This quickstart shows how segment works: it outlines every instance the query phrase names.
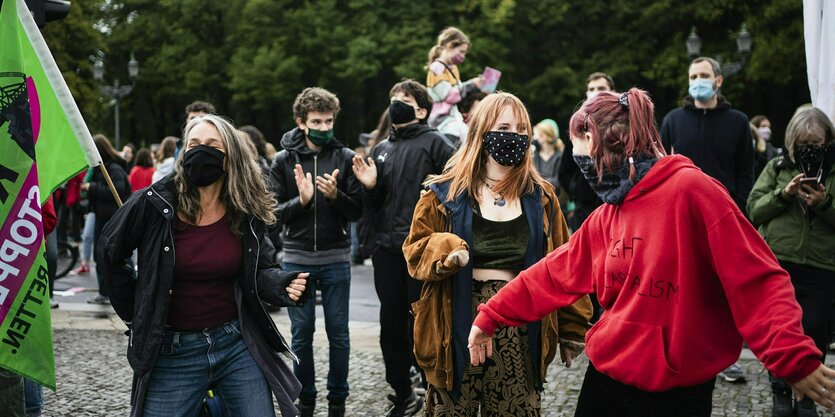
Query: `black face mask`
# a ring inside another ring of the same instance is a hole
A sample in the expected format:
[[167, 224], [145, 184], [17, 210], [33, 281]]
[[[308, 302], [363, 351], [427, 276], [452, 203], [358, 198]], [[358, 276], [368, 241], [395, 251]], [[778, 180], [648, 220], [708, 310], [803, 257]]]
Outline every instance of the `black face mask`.
[[530, 143], [528, 136], [512, 132], [494, 131], [489, 131], [484, 134], [484, 149], [501, 165], [510, 167], [519, 165], [522, 161]]
[[225, 155], [222, 151], [205, 145], [199, 145], [185, 152], [184, 159], [184, 166], [186, 179], [192, 184], [198, 187], [202, 187], [210, 185], [217, 181], [224, 173], [223, 166]]
[[392, 123], [399, 125], [411, 122], [417, 119], [414, 107], [404, 102], [397, 100], [395, 100], [390, 102], [389, 111], [389, 116]]
[[[588, 182], [593, 190], [603, 202], [615, 205], [621, 204], [634, 185], [644, 177], [658, 160], [658, 159], [642, 156], [631, 158], [631, 162], [628, 162], [618, 168], [613, 172], [604, 172], [602, 179], [598, 176], [595, 165], [595, 161], [588, 155], [578, 155], [574, 154], [573, 158], [584, 177]], [[629, 179], [630, 164], [635, 164], [636, 174], [633, 181]]]
[[800, 144], [796, 146], [794, 154], [797, 164], [807, 177], [817, 177], [820, 173], [823, 163], [825, 150], [823, 146], [811, 144]]

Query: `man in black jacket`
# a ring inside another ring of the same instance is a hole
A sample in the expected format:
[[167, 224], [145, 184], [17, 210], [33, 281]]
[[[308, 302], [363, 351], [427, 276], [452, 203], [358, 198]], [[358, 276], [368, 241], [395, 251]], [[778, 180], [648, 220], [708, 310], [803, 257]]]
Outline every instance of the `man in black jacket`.
[[[293, 110], [297, 127], [285, 134], [281, 141], [283, 150], [276, 155], [271, 168], [271, 179], [279, 203], [278, 218], [283, 227], [284, 270], [289, 271], [309, 271], [308, 287], [313, 295], [318, 287], [321, 291], [330, 355], [330, 366], [327, 381], [329, 408], [329, 416], [343, 416], [348, 392], [349, 339], [348, 318], [351, 273], [350, 266], [350, 222], [358, 219], [362, 212], [361, 186], [351, 170], [354, 152], [333, 137], [333, 125], [339, 109], [339, 99], [324, 88], [306, 88], [295, 100]], [[313, 416], [316, 396], [314, 361], [312, 345], [315, 328], [315, 303], [310, 302], [298, 307], [288, 308], [291, 324], [293, 348], [300, 361], [294, 364], [294, 371], [302, 386], [298, 406], [301, 416]]]
[[685, 155], [707, 174], [719, 181], [724, 185], [740, 209], [744, 213], [747, 199], [753, 185], [753, 165], [754, 151], [748, 118], [745, 114], [732, 108], [730, 103], [717, 92], [724, 82], [719, 63], [711, 58], [702, 57], [694, 59], [689, 68], [689, 94], [685, 97], [682, 107], [673, 110], [664, 117], [661, 129], [662, 140], [667, 152]]
[[390, 92], [391, 102], [389, 112], [393, 128], [390, 137], [376, 146], [367, 162], [358, 157], [354, 161], [354, 172], [365, 188], [367, 206], [374, 210], [376, 249], [372, 257], [376, 289], [380, 302], [380, 342], [386, 369], [386, 379], [397, 395], [389, 397], [393, 404], [387, 416], [411, 416], [418, 412], [422, 405], [411, 386], [410, 367], [414, 363], [412, 331], [413, 322], [409, 310], [411, 303], [419, 300], [421, 283], [409, 276], [402, 250], [402, 246], [410, 230], [414, 210], [423, 188], [422, 183], [429, 174], [440, 174], [454, 150], [453, 146], [443, 134], [426, 125], [426, 119], [433, 106], [425, 86], [413, 80], [405, 80], [393, 86]]

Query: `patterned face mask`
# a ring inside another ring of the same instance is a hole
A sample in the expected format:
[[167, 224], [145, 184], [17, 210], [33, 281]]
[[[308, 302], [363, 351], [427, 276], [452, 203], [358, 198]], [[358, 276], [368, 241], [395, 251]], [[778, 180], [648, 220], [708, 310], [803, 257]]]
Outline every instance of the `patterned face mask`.
[[800, 144], [796, 146], [794, 154], [795, 159], [802, 172], [808, 177], [817, 177], [820, 173], [823, 163], [825, 150], [823, 146], [815, 144]]
[[489, 131], [484, 134], [484, 149], [501, 165], [510, 167], [519, 165], [522, 161], [526, 151], [530, 145], [529, 137], [526, 135], [522, 135], [513, 132], [495, 131]]

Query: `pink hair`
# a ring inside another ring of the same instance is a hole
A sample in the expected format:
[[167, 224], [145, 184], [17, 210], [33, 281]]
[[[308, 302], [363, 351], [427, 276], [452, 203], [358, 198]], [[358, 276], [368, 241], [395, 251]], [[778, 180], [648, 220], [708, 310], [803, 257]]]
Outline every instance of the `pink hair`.
[[[598, 177], [602, 178], [604, 172], [614, 170], [628, 161], [630, 157], [642, 156], [657, 157], [666, 155], [662, 145], [660, 135], [655, 123], [654, 106], [647, 93], [641, 89], [631, 88], [625, 95], [629, 106], [621, 105], [621, 94], [610, 92], [602, 92], [593, 98], [586, 101], [582, 107], [572, 115], [569, 125], [569, 132], [572, 137], [582, 137], [587, 132], [591, 134], [590, 156], [595, 162]], [[634, 164], [630, 169], [630, 178], [634, 179]]]

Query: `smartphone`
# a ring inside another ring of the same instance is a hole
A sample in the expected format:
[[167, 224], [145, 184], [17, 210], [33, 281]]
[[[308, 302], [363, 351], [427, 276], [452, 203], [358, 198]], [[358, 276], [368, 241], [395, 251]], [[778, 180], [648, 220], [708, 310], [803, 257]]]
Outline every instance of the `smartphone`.
[[803, 185], [807, 185], [811, 187], [817, 189], [818, 179], [817, 177], [807, 177], [805, 178], [801, 178], [799, 182], [801, 186]]

